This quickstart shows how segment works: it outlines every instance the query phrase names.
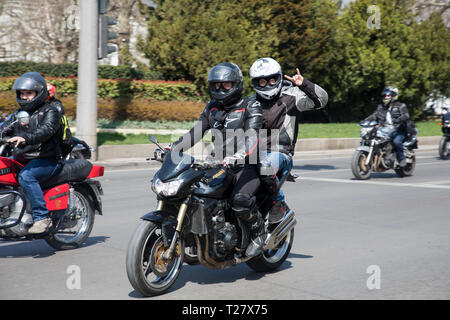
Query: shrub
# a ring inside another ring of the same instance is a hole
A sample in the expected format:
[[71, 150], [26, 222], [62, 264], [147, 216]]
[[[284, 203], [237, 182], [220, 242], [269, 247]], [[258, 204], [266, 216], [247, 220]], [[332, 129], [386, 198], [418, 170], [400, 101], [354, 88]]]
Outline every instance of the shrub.
[[[127, 120], [125, 119], [140, 121], [190, 121], [198, 119], [206, 103], [198, 101], [162, 101], [143, 98], [129, 99], [125, 98], [117, 99], [100, 99], [98, 101], [98, 118], [113, 120]], [[6, 113], [8, 114], [17, 109], [17, 104], [15, 99], [15, 95], [13, 91], [8, 91], [4, 92], [0, 92], [0, 113]], [[76, 119], [77, 100], [76, 95], [62, 96], [56, 96], [62, 101], [65, 111], [66, 116]]]
[[[189, 82], [183, 81], [142, 80], [130, 80], [122, 79], [118, 80], [102, 79], [98, 79], [98, 97], [105, 99], [132, 98], [150, 98], [156, 100], [199, 100], [200, 97], [196, 90], [196, 86]], [[46, 77], [46, 81], [55, 85], [58, 96], [65, 96], [72, 95], [77, 93], [77, 78], [64, 78]], [[11, 90], [13, 84], [17, 77], [0, 78], [0, 92]]]
[[[16, 62], [0, 62], [0, 77], [16, 77], [26, 72], [33, 71], [41, 73], [46, 77], [76, 77], [78, 70], [78, 64], [60, 64], [42, 63], [27, 61], [18, 61]], [[161, 77], [157, 72], [143, 69], [137, 69], [127, 66], [120, 65], [122, 66], [98, 65], [98, 77], [105, 79], [149, 79], [154, 80], [161, 79]]]

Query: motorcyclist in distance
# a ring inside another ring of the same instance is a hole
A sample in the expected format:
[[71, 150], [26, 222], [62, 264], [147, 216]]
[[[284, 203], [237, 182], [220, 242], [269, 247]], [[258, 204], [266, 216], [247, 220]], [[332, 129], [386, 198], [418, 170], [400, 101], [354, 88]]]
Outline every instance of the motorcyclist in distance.
[[382, 99], [382, 103], [378, 105], [374, 113], [367, 117], [362, 121], [376, 121], [380, 123], [380, 125], [392, 125], [396, 128], [392, 135], [392, 142], [395, 148], [397, 160], [400, 167], [406, 167], [406, 158], [403, 151], [403, 143], [407, 134], [407, 123], [410, 118], [406, 105], [398, 101], [399, 92], [397, 88], [390, 86], [384, 89], [381, 94]]

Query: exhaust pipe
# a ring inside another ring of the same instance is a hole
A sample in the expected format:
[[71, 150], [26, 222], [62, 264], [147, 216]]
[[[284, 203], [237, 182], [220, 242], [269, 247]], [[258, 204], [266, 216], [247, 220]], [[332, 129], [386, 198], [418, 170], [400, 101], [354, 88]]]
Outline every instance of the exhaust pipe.
[[294, 211], [290, 210], [285, 217], [275, 229], [269, 235], [266, 241], [266, 246], [265, 244], [264, 250], [275, 249], [276, 247], [284, 238], [288, 233], [290, 231], [294, 228], [297, 223], [297, 220], [295, 219], [295, 215]]

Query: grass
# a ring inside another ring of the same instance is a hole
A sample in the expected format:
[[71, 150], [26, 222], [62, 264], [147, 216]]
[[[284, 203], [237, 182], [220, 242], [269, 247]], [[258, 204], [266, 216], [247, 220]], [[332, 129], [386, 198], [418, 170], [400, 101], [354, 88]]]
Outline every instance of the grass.
[[[359, 138], [360, 127], [355, 123], [326, 123], [322, 124], [299, 124], [299, 139], [314, 138]], [[98, 135], [98, 145], [142, 144], [150, 143], [147, 134], [131, 134], [125, 135], [118, 133], [108, 133], [100, 132]], [[438, 136], [442, 135], [441, 128], [438, 124], [439, 121], [429, 121], [425, 122], [417, 122], [416, 125], [419, 132], [419, 136]], [[159, 127], [150, 125], [151, 123], [144, 124], [147, 128], [158, 129], [166, 128], [170, 125], [170, 129], [190, 129], [193, 123], [178, 123], [174, 122], [166, 124], [158, 123]], [[172, 142], [180, 137], [180, 135], [153, 135], [162, 143], [167, 143]]]

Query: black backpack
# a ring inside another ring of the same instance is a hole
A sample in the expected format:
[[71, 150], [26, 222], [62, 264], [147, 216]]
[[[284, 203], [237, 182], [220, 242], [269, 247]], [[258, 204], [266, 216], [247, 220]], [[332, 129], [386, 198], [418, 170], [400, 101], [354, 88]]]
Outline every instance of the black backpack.
[[61, 130], [61, 145], [62, 157], [64, 158], [70, 153], [74, 146], [74, 143], [72, 138], [72, 134], [70, 130], [69, 122], [64, 114], [64, 109], [62, 104], [60, 100], [54, 98], [50, 102], [51, 105], [56, 107], [61, 114], [61, 119], [62, 123]]

